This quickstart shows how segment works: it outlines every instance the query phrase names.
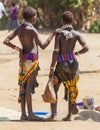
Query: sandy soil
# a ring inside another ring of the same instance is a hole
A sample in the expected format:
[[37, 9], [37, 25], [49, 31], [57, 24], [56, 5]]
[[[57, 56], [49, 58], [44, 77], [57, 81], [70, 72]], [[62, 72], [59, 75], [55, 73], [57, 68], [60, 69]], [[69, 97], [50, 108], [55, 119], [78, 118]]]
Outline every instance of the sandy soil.
[[[56, 122], [22, 122], [18, 119], [20, 119], [20, 105], [17, 101], [18, 97], [18, 87], [17, 83], [18, 75], [18, 64], [19, 60], [17, 52], [3, 45], [3, 41], [6, 36], [8, 35], [8, 31], [0, 31], [0, 74], [1, 72], [0, 81], [0, 130], [24, 130], [28, 129], [33, 130], [64, 130], [69, 130], [73, 129], [82, 130], [86, 129], [91, 130], [95, 130], [93, 129], [99, 130], [100, 128], [100, 122], [97, 120], [94, 121], [90, 115], [85, 121], [78, 119], [80, 120], [76, 120], [73, 118], [79, 116], [77, 115], [72, 117], [72, 121], [70, 122], [65, 122], [61, 121], [62, 117], [64, 117], [67, 112], [67, 105], [63, 98], [64, 94], [64, 88], [62, 84], [59, 91], [58, 108], [58, 121]], [[79, 94], [76, 102], [80, 102], [85, 96], [93, 97], [95, 105], [100, 103], [100, 50], [100, 34], [83, 34], [83, 35], [86, 40], [88, 44], [90, 49], [88, 53], [81, 55], [78, 57], [80, 72], [79, 90]], [[39, 60], [41, 69], [39, 72], [38, 78], [39, 86], [40, 87], [36, 88], [36, 92], [33, 96], [33, 108], [34, 112], [46, 112], [50, 113], [49, 103], [44, 103], [41, 96], [43, 94], [46, 84], [48, 80], [48, 76], [51, 59], [53, 47], [54, 39], [53, 40], [49, 46], [44, 51], [39, 48]], [[51, 33], [40, 33], [40, 38], [41, 36], [42, 41], [45, 41], [48, 36]], [[20, 46], [19, 42], [17, 38], [16, 37], [13, 41], [16, 45]], [[77, 45], [76, 50], [80, 49], [80, 45]], [[10, 120], [10, 116], [13, 120], [11, 122]], [[80, 112], [85, 110], [79, 110]], [[16, 122], [15, 119], [16, 119], [18, 120]]]

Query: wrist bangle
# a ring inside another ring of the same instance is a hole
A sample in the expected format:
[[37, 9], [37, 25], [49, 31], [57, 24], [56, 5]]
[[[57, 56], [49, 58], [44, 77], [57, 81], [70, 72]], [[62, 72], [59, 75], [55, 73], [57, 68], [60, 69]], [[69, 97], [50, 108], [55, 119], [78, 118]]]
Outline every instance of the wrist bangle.
[[15, 49], [15, 45], [13, 45], [12, 48]]
[[16, 51], [20, 51], [20, 48], [19, 48], [15, 46], [14, 48]]
[[53, 70], [54, 68], [55, 67], [50, 67], [50, 70]]
[[51, 36], [48, 36], [50, 37], [46, 40], [49, 42], [51, 42], [52, 38], [54, 37], [54, 33], [53, 32]]

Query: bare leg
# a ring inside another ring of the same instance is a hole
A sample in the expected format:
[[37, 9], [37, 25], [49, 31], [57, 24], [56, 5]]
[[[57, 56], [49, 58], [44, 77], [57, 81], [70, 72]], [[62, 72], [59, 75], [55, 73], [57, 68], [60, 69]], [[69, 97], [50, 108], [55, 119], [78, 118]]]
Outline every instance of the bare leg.
[[72, 116], [71, 111], [70, 101], [68, 97], [68, 112], [67, 116], [62, 119], [64, 121], [71, 121], [71, 114]]
[[[50, 106], [51, 112], [51, 116], [43, 120], [48, 121], [54, 121], [56, 116], [57, 116], [57, 102], [55, 103], [51, 103]], [[57, 98], [57, 93], [61, 83], [59, 83], [55, 85], [54, 88], [56, 96], [56, 100]]]
[[71, 112], [73, 115], [78, 113], [78, 109], [76, 105], [76, 103], [71, 103]]
[[[71, 121], [71, 118], [72, 114], [77, 114], [78, 112], [77, 105], [76, 107], [76, 102], [75, 102], [78, 94], [78, 90], [77, 85], [79, 79], [73, 79], [73, 84], [71, 81], [69, 85], [65, 83], [66, 84], [64, 84], [67, 89], [69, 97], [68, 100], [68, 115], [64, 118], [61, 120], [66, 121]], [[72, 89], [73, 86], [74, 89]]]
[[41, 118], [36, 116], [33, 114], [32, 105], [32, 93], [31, 95], [32, 91], [34, 82], [36, 78], [37, 72], [36, 70], [35, 72], [31, 74], [28, 78], [26, 85], [26, 91], [25, 96], [27, 104], [28, 114], [28, 120], [36, 120], [34, 121], [38, 120], [37, 121], [41, 120]]
[[34, 73], [32, 73], [28, 78], [26, 86], [26, 91], [25, 95], [27, 104], [28, 114], [29, 117], [33, 116], [32, 105], [32, 95], [31, 94], [34, 81], [34, 80], [36, 76], [36, 72]]
[[72, 114], [77, 114], [78, 112], [78, 110], [76, 106], [76, 103], [71, 103], [70, 100], [70, 95], [69, 95], [68, 108], [68, 113], [66, 117], [61, 120], [66, 121], [71, 121], [71, 118]]
[[27, 120], [27, 117], [25, 107], [25, 95], [23, 95], [21, 102], [21, 114], [22, 112], [21, 116], [21, 120]]

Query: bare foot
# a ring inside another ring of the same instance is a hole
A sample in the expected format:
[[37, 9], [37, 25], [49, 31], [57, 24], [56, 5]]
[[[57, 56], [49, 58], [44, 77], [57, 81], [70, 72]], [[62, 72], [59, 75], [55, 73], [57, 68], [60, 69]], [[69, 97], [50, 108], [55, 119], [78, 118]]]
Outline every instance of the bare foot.
[[28, 120], [28, 118], [26, 114], [22, 114], [20, 120]]
[[62, 121], [71, 121], [71, 114], [68, 114], [67, 116], [62, 119]]
[[34, 114], [29, 116], [28, 115], [28, 120], [31, 121], [42, 121], [44, 119], [42, 117], [36, 116]]
[[41, 121], [57, 121], [55, 116], [53, 116], [51, 115], [50, 117], [46, 118], [45, 118]]
[[70, 107], [71, 111], [71, 112], [73, 115], [78, 113], [78, 109], [76, 105], [77, 104], [71, 104], [71, 109]]

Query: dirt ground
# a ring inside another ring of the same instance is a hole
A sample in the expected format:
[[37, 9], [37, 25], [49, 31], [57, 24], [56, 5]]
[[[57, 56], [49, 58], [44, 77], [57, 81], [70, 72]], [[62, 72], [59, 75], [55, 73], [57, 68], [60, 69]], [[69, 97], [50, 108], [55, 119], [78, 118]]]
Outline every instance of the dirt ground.
[[[9, 116], [12, 115], [14, 119], [13, 113], [13, 110], [19, 113], [18, 115], [18, 121], [14, 121], [6, 120], [4, 120], [10, 117], [6, 116], [3, 116], [5, 112], [5, 111], [0, 112], [1, 113], [0, 118], [0, 130], [24, 130], [28, 129], [33, 130], [63, 130], [69, 130], [73, 129], [82, 130], [86, 129], [91, 130], [95, 129], [98, 130], [100, 129], [100, 122], [92, 120], [93, 119], [89, 118], [85, 121], [81, 120], [74, 120], [74, 116], [72, 117], [72, 121], [70, 122], [65, 122], [61, 121], [61, 118], [65, 116], [66, 113], [67, 115], [67, 104], [63, 98], [64, 94], [64, 88], [62, 84], [58, 93], [59, 97], [58, 98], [58, 121], [56, 122], [22, 122], [19, 120], [20, 118], [20, 104], [17, 102], [18, 98], [18, 88], [19, 88], [17, 83], [18, 77], [18, 64], [19, 60], [18, 53], [15, 51], [3, 45], [3, 41], [6, 36], [8, 35], [8, 31], [0, 31], [0, 74], [1, 72], [0, 79], [0, 107], [12, 110], [12, 111], [8, 112]], [[79, 94], [77, 99], [77, 103], [83, 100], [83, 98], [88, 96], [94, 98], [94, 101], [95, 105], [100, 103], [100, 34], [92, 34], [84, 33], [86, 34], [82, 34], [87, 42], [87, 45], [88, 43], [90, 49], [89, 50], [86, 54], [81, 55], [77, 58], [79, 63], [80, 73], [79, 90]], [[39, 72], [38, 78], [39, 86], [40, 87], [36, 88], [36, 93], [32, 96], [33, 100], [33, 108], [34, 112], [40, 112], [38, 111], [46, 112], [50, 113], [50, 106], [48, 103], [44, 103], [41, 96], [43, 94], [46, 84], [48, 80], [48, 76], [52, 54], [53, 49], [54, 39], [53, 39], [50, 45], [44, 50], [39, 49], [39, 62], [41, 70]], [[47, 37], [48, 37], [50, 33], [46, 32], [44, 33], [40, 33], [40, 38], [41, 36], [42, 41], [45, 41]], [[19, 41], [16, 37], [12, 42], [19, 46], [20, 47]], [[77, 50], [81, 49], [80, 45], [78, 43], [75, 49]], [[78, 110], [81, 111], [83, 110]]]

